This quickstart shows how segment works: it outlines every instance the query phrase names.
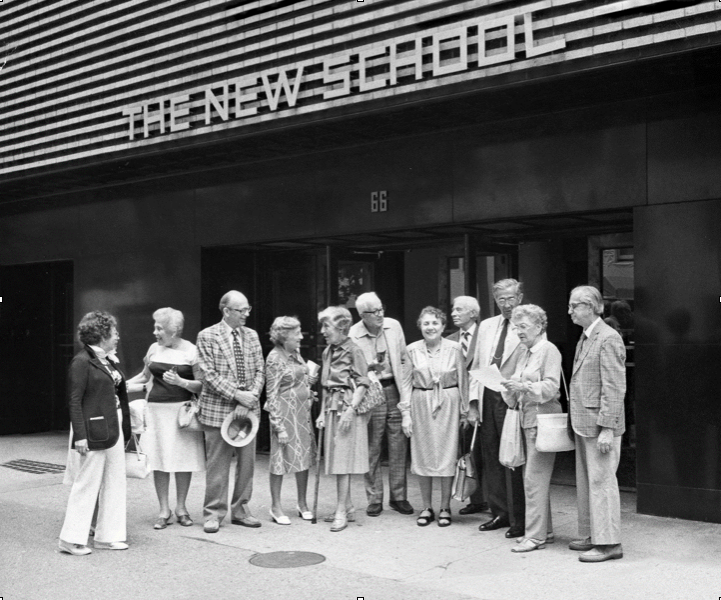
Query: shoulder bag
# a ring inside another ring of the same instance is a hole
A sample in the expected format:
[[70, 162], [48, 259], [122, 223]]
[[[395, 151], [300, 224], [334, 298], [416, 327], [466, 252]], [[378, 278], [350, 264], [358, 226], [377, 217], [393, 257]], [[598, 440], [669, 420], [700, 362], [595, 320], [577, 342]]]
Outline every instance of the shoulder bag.
[[[537, 414], [537, 435], [535, 444], [538, 452], [558, 452], [575, 450], [575, 442], [568, 437], [568, 413], [554, 413], [552, 414]], [[561, 370], [561, 376], [566, 393], [566, 397], [570, 399], [563, 370]]]
[[198, 432], [203, 430], [202, 425], [198, 419], [199, 405], [198, 400], [194, 398], [185, 402], [179, 407], [178, 416], [178, 427], [183, 430], [186, 431]]

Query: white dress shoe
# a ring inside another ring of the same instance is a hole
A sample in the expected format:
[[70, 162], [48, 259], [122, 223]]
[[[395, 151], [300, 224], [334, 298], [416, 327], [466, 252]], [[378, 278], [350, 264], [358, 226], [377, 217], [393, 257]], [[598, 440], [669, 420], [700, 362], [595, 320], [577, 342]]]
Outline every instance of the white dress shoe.
[[73, 544], [59, 539], [59, 551], [67, 553], [72, 555], [79, 556], [86, 555], [92, 553], [92, 549], [85, 545], [77, 544]]
[[101, 542], [95, 541], [94, 546], [96, 549], [117, 550], [127, 550], [129, 547], [127, 543], [119, 541], [113, 542]]

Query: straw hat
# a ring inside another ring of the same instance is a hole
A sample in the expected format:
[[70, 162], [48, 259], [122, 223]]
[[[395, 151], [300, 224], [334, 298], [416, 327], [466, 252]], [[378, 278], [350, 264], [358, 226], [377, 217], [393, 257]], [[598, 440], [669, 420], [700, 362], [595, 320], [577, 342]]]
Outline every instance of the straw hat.
[[250, 443], [256, 436], [259, 426], [259, 421], [256, 415], [250, 410], [246, 417], [240, 418], [236, 417], [233, 411], [229, 413], [221, 426], [220, 431], [222, 438], [229, 444], [236, 447], [243, 447]]

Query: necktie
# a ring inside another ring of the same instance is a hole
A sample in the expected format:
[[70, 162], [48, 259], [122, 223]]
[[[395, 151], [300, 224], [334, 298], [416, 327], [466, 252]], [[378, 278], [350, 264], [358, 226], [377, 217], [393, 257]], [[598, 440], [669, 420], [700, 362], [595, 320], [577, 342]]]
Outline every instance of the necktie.
[[464, 331], [462, 335], [461, 345], [464, 358], [467, 357], [469, 342], [470, 333], [468, 331]]
[[239, 332], [235, 328], [232, 332], [233, 336], [233, 349], [236, 363], [238, 378], [243, 390], [245, 387], [245, 367], [242, 347], [239, 340]]
[[495, 364], [500, 370], [500, 368], [502, 361], [505, 343], [507, 335], [508, 327], [509, 323], [508, 319], [504, 319], [503, 327], [497, 344], [492, 359], [491, 364]]
[[582, 352], [587, 335], [583, 332], [578, 342], [575, 356], [574, 361], [575, 362], [577, 361]]

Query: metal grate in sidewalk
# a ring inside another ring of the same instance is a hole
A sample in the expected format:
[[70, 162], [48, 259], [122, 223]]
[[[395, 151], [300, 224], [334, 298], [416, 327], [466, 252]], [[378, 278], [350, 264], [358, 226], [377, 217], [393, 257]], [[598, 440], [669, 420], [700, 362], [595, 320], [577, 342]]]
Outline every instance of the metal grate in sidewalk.
[[15, 460], [0, 464], [0, 466], [24, 472], [37, 474], [56, 473], [62, 473], [65, 469], [65, 465], [60, 465], [23, 459]]

